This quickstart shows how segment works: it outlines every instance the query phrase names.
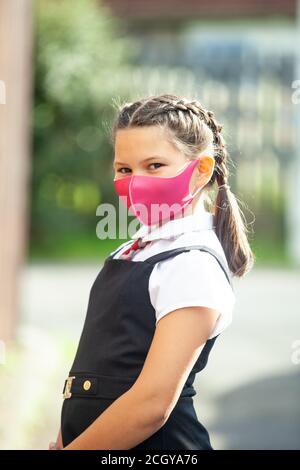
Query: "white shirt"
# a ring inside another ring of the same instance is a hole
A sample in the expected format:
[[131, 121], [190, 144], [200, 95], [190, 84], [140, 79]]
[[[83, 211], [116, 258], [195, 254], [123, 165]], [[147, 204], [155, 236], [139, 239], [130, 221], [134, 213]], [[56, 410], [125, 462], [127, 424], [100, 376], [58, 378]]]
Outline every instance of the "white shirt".
[[[207, 307], [221, 312], [209, 338], [215, 337], [227, 328], [232, 321], [232, 314], [235, 303], [235, 294], [218, 262], [211, 254], [195, 249], [156, 263], [150, 275], [148, 287], [150, 299], [156, 314], [156, 323], [165, 315], [179, 308], [197, 306]], [[143, 241], [151, 241], [151, 243], [135, 253], [131, 261], [143, 261], [152, 256], [164, 251], [180, 247], [195, 245], [205, 245], [217, 251], [228, 267], [228, 265], [224, 251], [214, 229], [213, 222], [213, 214], [206, 211], [202, 205], [197, 204], [195, 212], [191, 215], [167, 221], [160, 227], [142, 225], [137, 232], [133, 235], [131, 240], [127, 241], [114, 250], [111, 254], [120, 249], [112, 258], [118, 259], [134, 240], [141, 237]]]

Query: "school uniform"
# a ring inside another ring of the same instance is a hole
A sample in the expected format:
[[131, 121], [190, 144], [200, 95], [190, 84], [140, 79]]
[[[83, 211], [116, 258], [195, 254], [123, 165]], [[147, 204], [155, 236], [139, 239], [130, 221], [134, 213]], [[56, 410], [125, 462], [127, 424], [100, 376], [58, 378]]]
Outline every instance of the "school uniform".
[[[134, 384], [142, 369], [158, 322], [164, 316], [178, 308], [196, 306], [204, 306], [218, 310], [220, 315], [210, 336], [204, 346], [185, 383], [179, 398], [166, 423], [156, 432], [132, 449], [175, 450], [213, 449], [207, 429], [199, 420], [194, 407], [193, 398], [196, 393], [193, 384], [196, 374], [205, 368], [211, 350], [217, 338], [231, 323], [235, 298], [231, 275], [223, 249], [214, 231], [212, 215], [200, 207], [194, 214], [178, 219], [171, 220], [160, 226], [148, 227], [144, 225], [133, 235], [132, 239], [122, 244], [107, 257], [91, 288], [85, 321], [76, 354], [64, 387], [64, 399], [61, 415], [61, 427], [63, 446], [67, 445], [87, 428], [99, 415]], [[130, 259], [124, 255], [136, 240], [143, 240], [145, 247], [130, 254]]]

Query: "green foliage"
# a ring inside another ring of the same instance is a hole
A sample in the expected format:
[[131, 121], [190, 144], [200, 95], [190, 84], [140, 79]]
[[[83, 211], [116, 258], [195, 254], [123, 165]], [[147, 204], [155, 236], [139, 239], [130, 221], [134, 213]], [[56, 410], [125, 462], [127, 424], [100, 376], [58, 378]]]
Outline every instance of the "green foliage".
[[35, 2], [35, 72], [34, 105], [32, 118], [33, 136], [33, 159], [31, 205], [31, 252], [39, 252], [39, 246], [47, 246], [51, 240], [66, 236], [75, 237], [80, 234], [95, 233], [96, 219], [95, 211], [99, 203], [112, 197], [111, 185], [112, 175], [112, 149], [110, 143], [110, 124], [113, 118], [112, 98], [121, 91], [118, 88], [119, 78], [115, 82], [114, 78], [122, 75], [122, 68], [127, 67], [133, 59], [135, 48], [134, 42], [126, 37], [119, 21], [99, 1], [83, 0], [67, 0], [53, 1], [40, 0]]
[[[203, 99], [207, 107], [218, 111], [218, 95], [216, 91], [221, 84], [207, 80], [202, 83], [197, 74], [191, 68], [180, 66], [137, 64], [143, 43], [128, 36], [125, 23], [112, 15], [108, 7], [98, 0], [35, 0], [34, 105], [31, 119], [33, 134], [33, 160], [31, 180], [31, 206], [30, 255], [35, 258], [53, 257], [62, 258], [80, 258], [104, 256], [125, 240], [99, 240], [96, 235], [97, 216], [96, 209], [101, 202], [116, 202], [117, 198], [112, 185], [113, 173], [112, 167], [113, 151], [110, 141], [110, 129], [118, 102], [134, 100], [144, 96], [161, 93], [175, 93]], [[241, 187], [245, 192], [250, 181], [247, 197], [256, 216], [254, 249], [259, 250], [259, 261], [275, 257], [279, 262], [285, 258], [283, 250], [285, 236], [283, 218], [284, 212], [283, 193], [268, 181], [268, 174], [275, 176], [263, 162], [267, 171], [260, 178], [262, 182], [254, 191], [253, 180], [249, 179], [249, 165], [243, 172], [243, 163], [241, 159], [237, 166], [240, 172]], [[271, 229], [276, 235], [273, 248], [266, 242]], [[224, 118], [225, 128], [230, 129], [231, 119], [226, 123], [227, 112], [223, 111]], [[233, 126], [229, 138], [236, 139], [236, 130]], [[249, 148], [247, 142], [240, 147]], [[248, 213], [247, 218], [253, 219]]]

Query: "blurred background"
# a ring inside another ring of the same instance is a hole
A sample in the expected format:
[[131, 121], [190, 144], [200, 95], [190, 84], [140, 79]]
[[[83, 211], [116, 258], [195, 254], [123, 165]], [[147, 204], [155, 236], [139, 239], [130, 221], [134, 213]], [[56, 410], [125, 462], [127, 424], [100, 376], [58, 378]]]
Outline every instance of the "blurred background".
[[207, 367], [196, 379], [197, 394], [195, 404], [198, 416], [210, 431], [213, 446], [217, 449], [300, 449], [300, 320], [300, 44], [300, 3], [295, 0], [214, 0], [164, 0], [0, 0], [0, 408], [0, 449], [46, 449], [50, 440], [55, 440], [59, 428], [63, 385], [73, 359], [85, 316], [90, 288], [106, 256], [125, 239], [101, 240], [96, 236], [96, 208], [102, 202], [116, 202], [112, 181], [113, 150], [110, 143], [110, 128], [117, 103], [159, 93], [173, 93], [196, 97], [224, 124], [224, 134], [233, 164], [230, 183], [249, 224], [249, 240], [256, 257], [255, 268], [243, 279], [234, 279], [237, 298], [233, 323], [218, 340]]

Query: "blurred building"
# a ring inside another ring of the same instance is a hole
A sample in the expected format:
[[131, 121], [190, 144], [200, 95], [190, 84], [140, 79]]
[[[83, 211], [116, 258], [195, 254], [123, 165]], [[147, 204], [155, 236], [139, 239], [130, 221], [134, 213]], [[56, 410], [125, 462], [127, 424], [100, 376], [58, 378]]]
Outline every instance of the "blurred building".
[[243, 17], [254, 18], [266, 18], [282, 16], [293, 18], [296, 14], [296, 8], [297, 0], [271, 0], [263, 2], [259, 0], [216, 0], [212, 2], [209, 0], [186, 0], [183, 2], [180, 0], [153, 0], [150, 2], [146, 0], [100, 0], [105, 4], [109, 5], [113, 12], [132, 23], [136, 21], [140, 24], [141, 20], [157, 25], [160, 20], [169, 23], [173, 21], [180, 23], [187, 20], [194, 19], [202, 19], [207, 20], [212, 18], [221, 19], [240, 19]]
[[140, 45], [137, 63], [177, 67], [183, 66], [194, 72], [198, 86], [198, 93], [205, 106], [212, 108], [224, 123], [224, 130], [231, 156], [238, 163], [234, 171], [233, 187], [254, 213], [260, 238], [264, 239], [265, 249], [270, 249], [270, 259], [275, 258], [278, 246], [284, 252], [284, 256], [300, 264], [300, 216], [295, 213], [294, 206], [300, 204], [300, 160], [298, 139], [300, 106], [292, 106], [293, 84], [298, 77], [298, 54], [300, 38], [297, 16], [299, 2], [295, 0], [280, 0], [261, 2], [257, 0], [218, 0], [213, 2], [192, 0], [141, 1], [137, 0], [104, 0], [105, 4], [126, 23], [128, 33], [136, 37]]

